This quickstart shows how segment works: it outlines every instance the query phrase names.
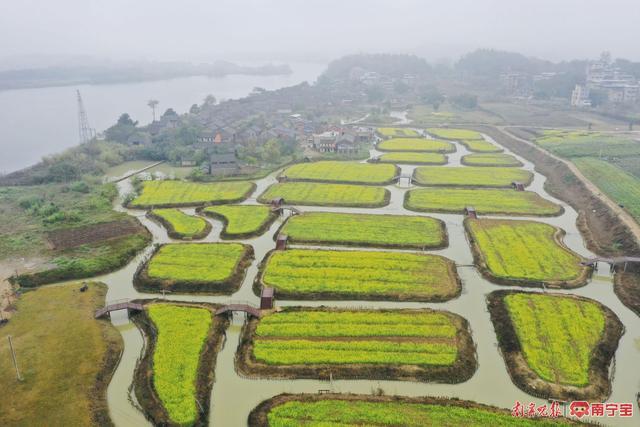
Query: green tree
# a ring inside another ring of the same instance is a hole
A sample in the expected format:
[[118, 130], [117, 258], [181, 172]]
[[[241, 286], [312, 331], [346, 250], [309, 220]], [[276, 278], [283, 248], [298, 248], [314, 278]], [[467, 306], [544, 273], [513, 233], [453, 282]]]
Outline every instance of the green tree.
[[272, 138], [265, 143], [264, 147], [263, 156], [262, 154], [264, 160], [269, 163], [276, 163], [280, 160], [281, 154], [281, 145], [279, 139]]

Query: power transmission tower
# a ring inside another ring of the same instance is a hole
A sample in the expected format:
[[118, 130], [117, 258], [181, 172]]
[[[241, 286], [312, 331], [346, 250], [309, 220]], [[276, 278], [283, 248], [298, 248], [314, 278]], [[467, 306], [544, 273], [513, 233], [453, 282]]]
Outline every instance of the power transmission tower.
[[79, 134], [80, 144], [85, 143], [91, 140], [95, 135], [95, 130], [89, 126], [86, 110], [85, 110], [80, 92], [77, 90], [78, 117], [79, 129]]

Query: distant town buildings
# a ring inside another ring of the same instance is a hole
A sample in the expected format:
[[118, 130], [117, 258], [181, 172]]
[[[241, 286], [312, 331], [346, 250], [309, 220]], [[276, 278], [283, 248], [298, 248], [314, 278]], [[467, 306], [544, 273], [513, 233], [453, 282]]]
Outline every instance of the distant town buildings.
[[606, 95], [606, 100], [611, 103], [615, 104], [628, 103], [628, 104], [637, 103], [640, 99], [640, 86], [634, 76], [624, 72], [613, 64], [609, 53], [605, 52], [601, 56], [599, 60], [588, 65], [586, 72], [586, 81], [585, 85], [577, 85], [572, 94], [571, 105], [577, 107], [583, 107], [591, 105], [590, 97], [594, 91], [599, 91]]

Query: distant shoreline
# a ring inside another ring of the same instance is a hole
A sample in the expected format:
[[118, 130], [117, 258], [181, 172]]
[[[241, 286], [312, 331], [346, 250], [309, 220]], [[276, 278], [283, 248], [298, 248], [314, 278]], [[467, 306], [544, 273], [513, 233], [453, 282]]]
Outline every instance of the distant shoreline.
[[120, 67], [116, 68], [100, 67], [71, 67], [65, 68], [57, 67], [0, 71], [0, 91], [83, 85], [102, 85], [149, 82], [194, 77], [222, 78], [235, 75], [256, 76], [278, 76], [292, 74], [292, 69], [288, 64], [253, 66], [240, 66], [232, 63], [218, 62], [217, 63], [194, 66], [190, 65], [180, 65], [177, 70], [174, 66], [159, 64], [157, 67], [153, 65], [138, 67]]

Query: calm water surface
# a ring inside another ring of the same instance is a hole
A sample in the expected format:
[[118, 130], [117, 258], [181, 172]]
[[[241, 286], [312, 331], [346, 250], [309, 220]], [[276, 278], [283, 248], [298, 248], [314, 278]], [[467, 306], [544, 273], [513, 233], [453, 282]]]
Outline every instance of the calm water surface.
[[161, 101], [155, 114], [161, 113], [170, 107], [183, 114], [195, 103], [200, 104], [207, 94], [213, 94], [218, 100], [239, 98], [247, 95], [255, 86], [267, 89], [276, 89], [297, 84], [304, 81], [313, 82], [325, 68], [324, 64], [304, 63], [291, 63], [293, 74], [278, 76], [248, 76], [236, 75], [217, 78], [193, 77], [147, 82], [106, 85], [85, 85], [0, 91], [0, 148], [3, 154], [0, 158], [0, 173], [7, 173], [36, 163], [44, 156], [59, 152], [78, 143], [77, 107], [75, 89], [81, 91], [91, 127], [100, 132], [112, 125], [123, 112], [129, 113], [133, 119], [145, 124], [152, 120], [152, 111], [147, 105], [149, 98]]

